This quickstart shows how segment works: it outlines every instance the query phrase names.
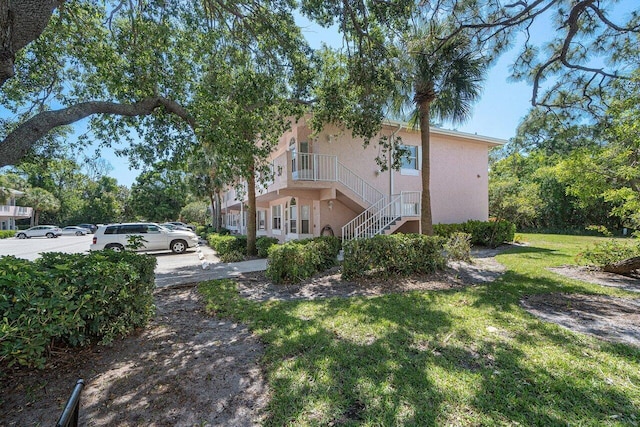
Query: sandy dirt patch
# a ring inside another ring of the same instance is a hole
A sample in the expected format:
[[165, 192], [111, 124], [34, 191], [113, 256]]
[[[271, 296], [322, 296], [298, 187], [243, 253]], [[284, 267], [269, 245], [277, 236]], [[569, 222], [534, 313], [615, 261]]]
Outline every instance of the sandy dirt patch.
[[87, 426], [249, 426], [258, 425], [269, 394], [258, 361], [263, 352], [262, 344], [244, 326], [206, 316], [195, 286], [160, 290], [156, 292], [157, 316], [147, 329], [107, 347], [96, 346], [80, 350], [62, 350], [52, 358], [48, 367], [43, 370], [3, 370], [0, 390], [2, 415], [0, 425], [13, 426], [55, 425], [78, 378], [83, 378], [86, 384], [81, 396], [80, 425]]
[[534, 315], [546, 321], [553, 322], [574, 331], [592, 335], [607, 341], [628, 344], [640, 347], [640, 300], [626, 299], [600, 295], [561, 294], [542, 294], [525, 297], [521, 302], [525, 309]]
[[615, 287], [629, 291], [636, 292], [640, 292], [640, 275], [636, 274], [627, 276], [606, 272], [583, 266], [574, 266], [569, 265], [559, 267], [549, 268], [549, 270], [558, 274], [571, 278], [580, 280], [599, 285], [611, 287]]

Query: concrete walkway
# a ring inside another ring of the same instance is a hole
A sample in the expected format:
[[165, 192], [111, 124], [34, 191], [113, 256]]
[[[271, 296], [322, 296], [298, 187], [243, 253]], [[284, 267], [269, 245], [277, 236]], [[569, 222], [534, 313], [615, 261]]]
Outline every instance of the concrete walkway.
[[244, 273], [266, 270], [266, 259], [259, 259], [233, 263], [222, 263], [216, 255], [215, 251], [206, 245], [202, 245], [197, 248], [196, 252], [189, 252], [182, 255], [180, 265], [170, 265], [166, 267], [160, 266], [156, 269], [155, 279], [156, 287], [160, 287], [198, 282], [209, 280], [234, 277]]

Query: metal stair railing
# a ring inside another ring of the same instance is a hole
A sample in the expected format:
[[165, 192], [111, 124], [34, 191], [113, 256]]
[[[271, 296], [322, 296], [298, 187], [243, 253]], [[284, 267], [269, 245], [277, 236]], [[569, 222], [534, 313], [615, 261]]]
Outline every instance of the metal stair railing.
[[381, 234], [395, 222], [405, 217], [420, 217], [420, 192], [403, 192], [399, 195], [394, 195], [389, 203], [383, 203], [386, 199], [374, 204], [348, 223], [342, 229], [342, 236], [343, 240], [348, 240], [365, 237], [371, 237], [377, 234]]

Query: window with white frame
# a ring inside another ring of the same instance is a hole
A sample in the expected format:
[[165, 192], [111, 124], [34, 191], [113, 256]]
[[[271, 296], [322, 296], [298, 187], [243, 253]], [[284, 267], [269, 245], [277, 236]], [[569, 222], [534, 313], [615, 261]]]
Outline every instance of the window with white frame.
[[306, 205], [304, 205], [300, 207], [300, 228], [301, 228], [300, 232], [303, 234], [309, 234], [310, 226], [310, 206]]
[[282, 206], [280, 205], [276, 205], [272, 206], [272, 229], [275, 230], [280, 230], [282, 226]]
[[400, 147], [404, 152], [401, 161], [401, 174], [406, 175], [412, 175], [417, 176], [420, 169], [420, 161], [419, 157], [420, 153], [420, 147], [416, 146], [408, 145], [401, 145]]
[[289, 232], [292, 233], [297, 233], [297, 204], [295, 198], [290, 199], [289, 208]]
[[258, 209], [256, 218], [257, 222], [256, 226], [257, 226], [257, 231], [266, 230], [266, 213], [268, 213], [264, 210], [259, 210]]

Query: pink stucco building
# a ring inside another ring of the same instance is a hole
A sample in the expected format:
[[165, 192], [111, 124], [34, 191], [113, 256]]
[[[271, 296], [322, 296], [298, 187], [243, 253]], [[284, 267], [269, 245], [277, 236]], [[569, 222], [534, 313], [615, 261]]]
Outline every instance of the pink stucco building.
[[[421, 155], [420, 132], [403, 123], [386, 121], [380, 134], [388, 136], [400, 136], [403, 144], [410, 154], [400, 170], [380, 171], [375, 159], [380, 153], [374, 139], [367, 148], [363, 148], [363, 141], [352, 137], [350, 131], [327, 125], [320, 134], [314, 135], [303, 118], [281, 137], [277, 148], [271, 155], [273, 178], [266, 187], [258, 188], [257, 205], [257, 234], [276, 237], [283, 241], [330, 234], [347, 239], [381, 233], [406, 232], [420, 232]], [[436, 128], [431, 128], [431, 194], [433, 223], [460, 223], [471, 219], [488, 220], [488, 152], [490, 148], [504, 144], [503, 140]], [[239, 233], [246, 233], [246, 198], [238, 196], [232, 188], [223, 195], [223, 219], [225, 227]]]

